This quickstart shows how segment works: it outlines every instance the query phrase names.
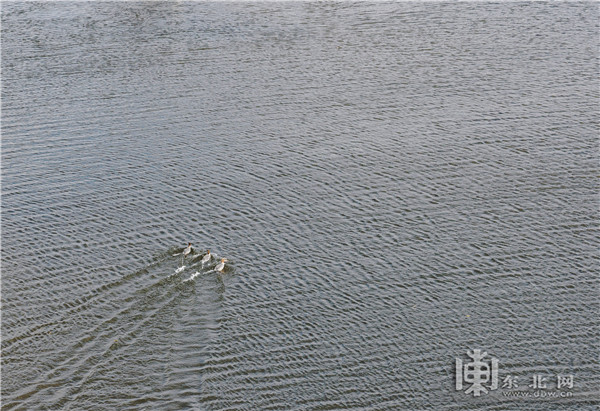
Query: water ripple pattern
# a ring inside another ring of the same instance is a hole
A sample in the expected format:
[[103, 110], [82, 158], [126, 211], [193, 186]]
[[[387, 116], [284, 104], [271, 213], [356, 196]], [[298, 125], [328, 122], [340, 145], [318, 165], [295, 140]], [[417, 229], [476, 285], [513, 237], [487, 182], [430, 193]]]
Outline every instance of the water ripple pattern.
[[[361, 410], [592, 409], [599, 405], [598, 250], [599, 150], [598, 5], [591, 2], [527, 3], [281, 2], [252, 3], [190, 2], [6, 2], [2, 4], [2, 384], [2, 410], [43, 409]], [[454, 360], [477, 347], [500, 359], [500, 376], [519, 375], [523, 383], [534, 374], [574, 374], [573, 397], [553, 403], [485, 395], [478, 399], [455, 389]], [[198, 254], [209, 250], [229, 260], [225, 273], [214, 272], [215, 258], [207, 268], [178, 255], [190, 240]]]

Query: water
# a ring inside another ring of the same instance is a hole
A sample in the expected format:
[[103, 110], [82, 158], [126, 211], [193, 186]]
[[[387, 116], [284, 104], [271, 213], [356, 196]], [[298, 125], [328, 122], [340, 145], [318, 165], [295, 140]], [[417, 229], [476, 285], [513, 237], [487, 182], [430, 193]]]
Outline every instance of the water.
[[[599, 404], [598, 251], [598, 5], [594, 3], [189, 3], [20, 3], [2, 3], [2, 410], [33, 409], [245, 409], [249, 410], [318, 409], [593, 409]], [[478, 347], [500, 361], [499, 378], [518, 376], [522, 390], [540, 373], [553, 388], [556, 374], [574, 375], [573, 397], [554, 400], [507, 398], [498, 390], [477, 398], [455, 389], [455, 359]], [[224, 275], [196, 266], [177, 255], [190, 240], [199, 254], [207, 249], [230, 260]]]

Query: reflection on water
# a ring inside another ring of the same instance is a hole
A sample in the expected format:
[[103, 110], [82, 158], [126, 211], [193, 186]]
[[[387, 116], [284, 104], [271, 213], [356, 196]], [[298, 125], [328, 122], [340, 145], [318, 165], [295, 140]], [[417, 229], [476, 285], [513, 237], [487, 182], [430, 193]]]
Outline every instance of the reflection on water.
[[[483, 395], [477, 399], [455, 389], [454, 362], [469, 349], [480, 349], [499, 359], [499, 377], [574, 374], [573, 398], [556, 400], [551, 408], [592, 409], [598, 402], [597, 295], [598, 253], [598, 8], [591, 3], [315, 3], [86, 2], [82, 3], [5, 3], [2, 15], [2, 409], [383, 409], [548, 409], [548, 402]], [[181, 251], [187, 242], [231, 260], [225, 273], [186, 260], [182, 271]]]

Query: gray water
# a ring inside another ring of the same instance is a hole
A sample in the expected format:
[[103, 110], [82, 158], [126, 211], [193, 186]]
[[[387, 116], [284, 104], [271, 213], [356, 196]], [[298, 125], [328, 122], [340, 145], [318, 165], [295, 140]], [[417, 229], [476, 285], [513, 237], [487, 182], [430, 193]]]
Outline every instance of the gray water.
[[[138, 410], [431, 409], [594, 409], [600, 402], [598, 302], [599, 189], [598, 110], [598, 3], [166, 3], [2, 3], [2, 409]], [[534, 375], [542, 375], [549, 391], [556, 391], [556, 374], [574, 375], [570, 398], [507, 398], [502, 387], [476, 398], [456, 388], [455, 360], [476, 348], [499, 360], [500, 386], [508, 375], [519, 377], [519, 389], [529, 391]], [[223, 275], [190, 263], [179, 255], [189, 240], [199, 255], [207, 249], [230, 260]]]

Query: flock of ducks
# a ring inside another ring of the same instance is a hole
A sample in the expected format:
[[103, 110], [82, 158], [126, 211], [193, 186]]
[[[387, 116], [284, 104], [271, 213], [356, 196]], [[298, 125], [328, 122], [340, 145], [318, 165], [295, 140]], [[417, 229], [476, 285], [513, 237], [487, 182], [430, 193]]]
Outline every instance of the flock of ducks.
[[[225, 264], [228, 260], [225, 258], [221, 258], [219, 263], [216, 265], [215, 270], [218, 272], [223, 272], [224, 268], [225, 268]], [[208, 249], [206, 253], [202, 258], [201, 263], [203, 267], [207, 263], [211, 261], [212, 255]], [[188, 246], [184, 249], [183, 253], [182, 262], [188, 255], [192, 253], [192, 244], [188, 242]], [[193, 260], [201, 256], [203, 254], [198, 254], [194, 256], [193, 255], [192, 260]]]

